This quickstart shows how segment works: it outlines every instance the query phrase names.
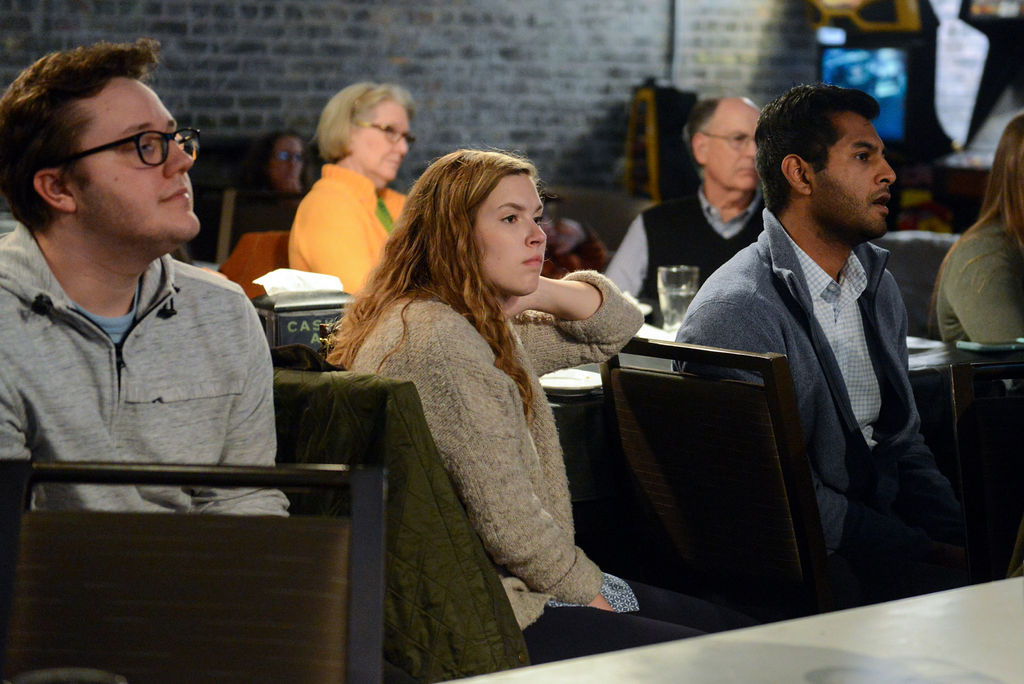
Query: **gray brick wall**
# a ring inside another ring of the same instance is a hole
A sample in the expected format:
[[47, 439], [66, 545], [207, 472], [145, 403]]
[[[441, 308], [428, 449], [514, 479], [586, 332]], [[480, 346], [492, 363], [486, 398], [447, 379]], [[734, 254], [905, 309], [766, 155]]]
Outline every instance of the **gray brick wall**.
[[817, 47], [806, 17], [806, 2], [786, 0], [698, 0], [692, 2], [680, 1], [675, 58], [672, 67], [673, 80], [679, 88], [695, 91], [702, 96], [748, 96], [761, 106], [793, 85], [814, 80], [817, 75]]
[[482, 0], [396, 0], [385, 3], [368, 0], [0, 0], [0, 82], [9, 83], [19, 70], [44, 53], [102, 39], [121, 41], [147, 34], [160, 40], [165, 50], [155, 86], [172, 112], [182, 121], [203, 129], [204, 139], [249, 137], [280, 126], [311, 134], [323, 103], [340, 88], [359, 79], [394, 80], [409, 88], [419, 104], [414, 128], [421, 140], [410, 154], [397, 185], [405, 188], [429, 160], [458, 146], [482, 146], [517, 149], [531, 156], [545, 178], [554, 183], [611, 186], [619, 182], [630, 90], [647, 77], [664, 77], [674, 69], [681, 86], [709, 94], [736, 90], [763, 101], [795, 81], [814, 77], [814, 50], [800, 0], [677, 0], [676, 63], [670, 66], [670, 0], [519, 0], [513, 3]]

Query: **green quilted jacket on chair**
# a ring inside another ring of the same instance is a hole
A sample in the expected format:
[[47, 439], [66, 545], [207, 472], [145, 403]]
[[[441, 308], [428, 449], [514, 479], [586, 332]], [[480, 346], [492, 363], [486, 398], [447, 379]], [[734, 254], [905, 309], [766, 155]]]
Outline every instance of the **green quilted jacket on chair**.
[[[499, 579], [456, 494], [443, 467], [423, 415], [417, 391], [412, 383], [339, 370], [323, 362], [312, 350], [298, 345], [274, 349], [274, 387], [279, 463], [353, 463], [383, 464], [388, 470], [386, 537], [386, 582], [384, 616], [384, 657], [420, 681], [439, 681], [508, 669], [529, 663], [525, 643]], [[345, 509], [346, 503], [315, 494], [292, 496], [292, 513], [336, 513]]]

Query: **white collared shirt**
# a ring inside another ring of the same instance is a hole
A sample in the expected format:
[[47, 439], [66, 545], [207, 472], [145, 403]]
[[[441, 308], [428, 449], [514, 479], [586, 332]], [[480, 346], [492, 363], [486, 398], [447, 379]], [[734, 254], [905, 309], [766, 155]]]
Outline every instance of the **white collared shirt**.
[[858, 257], [851, 251], [839, 275], [839, 283], [834, 280], [790, 238], [811, 296], [815, 317], [825, 333], [843, 377], [854, 415], [869, 447], [874, 447], [877, 442], [873, 437], [873, 424], [879, 417], [881, 406], [880, 388], [867, 345], [861, 313], [857, 301], [867, 286], [867, 275]]

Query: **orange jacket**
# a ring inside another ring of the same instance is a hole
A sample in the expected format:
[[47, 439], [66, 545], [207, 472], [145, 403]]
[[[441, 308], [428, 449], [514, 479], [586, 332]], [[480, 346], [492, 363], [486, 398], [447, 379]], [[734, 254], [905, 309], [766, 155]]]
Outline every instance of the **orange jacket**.
[[[322, 169], [322, 175], [299, 205], [291, 231], [288, 247], [289, 264], [291, 268], [333, 275], [340, 277], [344, 290], [353, 294], [362, 287], [370, 270], [376, 265], [388, 235], [376, 216], [377, 196], [373, 183], [363, 175], [333, 164], [325, 164]], [[381, 195], [392, 217], [396, 222], [405, 200], [405, 196], [385, 187]]]

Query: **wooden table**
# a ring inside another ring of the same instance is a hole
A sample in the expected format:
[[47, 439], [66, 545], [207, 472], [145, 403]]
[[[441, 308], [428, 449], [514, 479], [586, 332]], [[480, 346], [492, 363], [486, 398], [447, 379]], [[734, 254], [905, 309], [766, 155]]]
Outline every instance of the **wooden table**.
[[864, 607], [689, 639], [508, 671], [461, 681], [548, 684], [575, 682], [750, 682], [834, 684], [882, 684], [900, 682], [945, 682], [1017, 684], [1024, 681], [1024, 580], [1017, 578]]

